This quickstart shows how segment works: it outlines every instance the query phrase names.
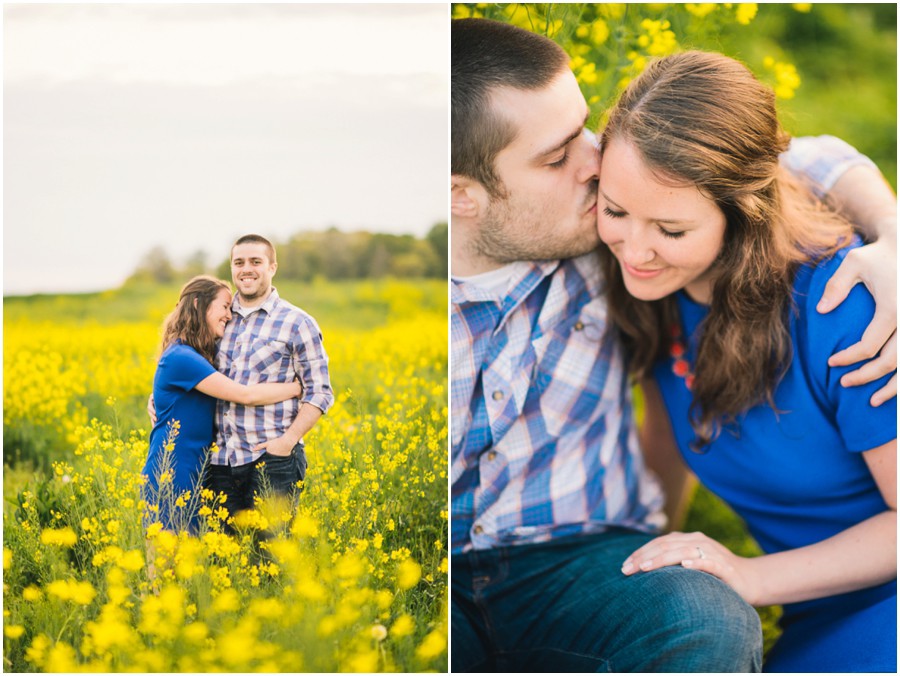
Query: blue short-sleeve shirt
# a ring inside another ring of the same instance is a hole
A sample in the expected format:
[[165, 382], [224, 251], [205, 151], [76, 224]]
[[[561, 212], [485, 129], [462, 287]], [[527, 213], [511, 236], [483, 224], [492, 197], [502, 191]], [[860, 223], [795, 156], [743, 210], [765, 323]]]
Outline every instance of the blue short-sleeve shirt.
[[[860, 387], [842, 387], [840, 377], [857, 366], [833, 368], [826, 363], [832, 354], [857, 342], [874, 314], [874, 300], [861, 283], [854, 288], [845, 302], [828, 314], [820, 314], [815, 308], [827, 282], [847, 254], [849, 247], [817, 266], [804, 266], [797, 273], [793, 295], [796, 311], [790, 316], [793, 362], [773, 395], [778, 412], [766, 404], [758, 405], [739, 416], [736, 428], [725, 428], [704, 453], [693, 452], [689, 446], [694, 437], [689, 421], [690, 394], [683, 378], [673, 373], [671, 359], [657, 365], [654, 372], [660, 386], [679, 446], [687, 463], [705, 485], [722, 498], [743, 518], [752, 534], [767, 553], [796, 548], [826, 539], [886, 509], [885, 503], [861, 453], [896, 439], [896, 397], [874, 409], [868, 402], [873, 393], [887, 382], [888, 377]], [[688, 336], [688, 361], [693, 365], [700, 333], [698, 326], [709, 310], [680, 292], [678, 299], [683, 335]]]
[[144, 470], [150, 485], [155, 487], [159, 465], [172, 421], [179, 421], [180, 429], [174, 443], [174, 485], [176, 492], [194, 488], [208, 450], [215, 438], [215, 399], [195, 389], [196, 385], [216, 371], [212, 364], [191, 347], [176, 342], [164, 351], [158, 363], [154, 379], [153, 394], [158, 419], [151, 432], [148, 457]]

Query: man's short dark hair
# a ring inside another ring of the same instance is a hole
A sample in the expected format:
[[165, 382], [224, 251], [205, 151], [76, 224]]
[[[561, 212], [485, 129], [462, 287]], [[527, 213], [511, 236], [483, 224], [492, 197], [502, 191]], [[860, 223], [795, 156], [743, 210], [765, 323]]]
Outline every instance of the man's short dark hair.
[[232, 256], [234, 248], [241, 244], [252, 243], [262, 244], [266, 246], [268, 254], [270, 259], [270, 263], [277, 263], [275, 249], [271, 242], [263, 236], [255, 234], [247, 234], [236, 240], [232, 247]]
[[492, 90], [501, 87], [528, 90], [538, 90], [547, 86], [568, 65], [569, 59], [564, 50], [548, 38], [505, 23], [483, 19], [459, 19], [451, 21], [451, 173], [478, 180], [494, 198], [503, 195], [503, 187], [494, 170], [495, 156], [514, 139], [517, 131], [501, 112], [493, 109], [491, 102]]

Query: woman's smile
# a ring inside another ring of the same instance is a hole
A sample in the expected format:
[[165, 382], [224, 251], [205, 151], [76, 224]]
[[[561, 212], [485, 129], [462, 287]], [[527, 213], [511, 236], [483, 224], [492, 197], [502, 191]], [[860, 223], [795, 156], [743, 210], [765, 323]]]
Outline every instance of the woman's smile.
[[625, 273], [639, 279], [651, 279], [657, 277], [665, 271], [666, 267], [648, 268], [637, 268], [630, 265], [617, 255]]

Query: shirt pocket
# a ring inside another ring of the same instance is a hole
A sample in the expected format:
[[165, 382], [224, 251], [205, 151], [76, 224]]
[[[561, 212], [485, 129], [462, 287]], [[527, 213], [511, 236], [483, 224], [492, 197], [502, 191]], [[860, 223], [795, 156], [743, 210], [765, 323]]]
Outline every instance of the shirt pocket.
[[260, 381], [281, 380], [278, 376], [287, 372], [290, 361], [290, 347], [285, 341], [268, 341], [260, 340], [252, 343], [247, 354], [247, 362], [249, 371], [257, 376]]
[[619, 399], [622, 383], [612, 382], [611, 378], [619, 380], [623, 377], [622, 356], [614, 338], [606, 332], [605, 313], [589, 306], [576, 316], [567, 317], [534, 343], [536, 361], [534, 387], [540, 398], [540, 408], [549, 434], [558, 437], [568, 430], [572, 431], [572, 424], [581, 425], [596, 419]]

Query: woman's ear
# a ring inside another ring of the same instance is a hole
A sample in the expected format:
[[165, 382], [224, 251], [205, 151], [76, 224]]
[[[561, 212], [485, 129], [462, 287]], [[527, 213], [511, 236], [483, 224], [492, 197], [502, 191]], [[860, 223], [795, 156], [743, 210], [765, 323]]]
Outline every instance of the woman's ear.
[[490, 201], [489, 195], [481, 183], [472, 179], [458, 175], [451, 175], [451, 214], [456, 217], [467, 219], [478, 219], [485, 211]]

